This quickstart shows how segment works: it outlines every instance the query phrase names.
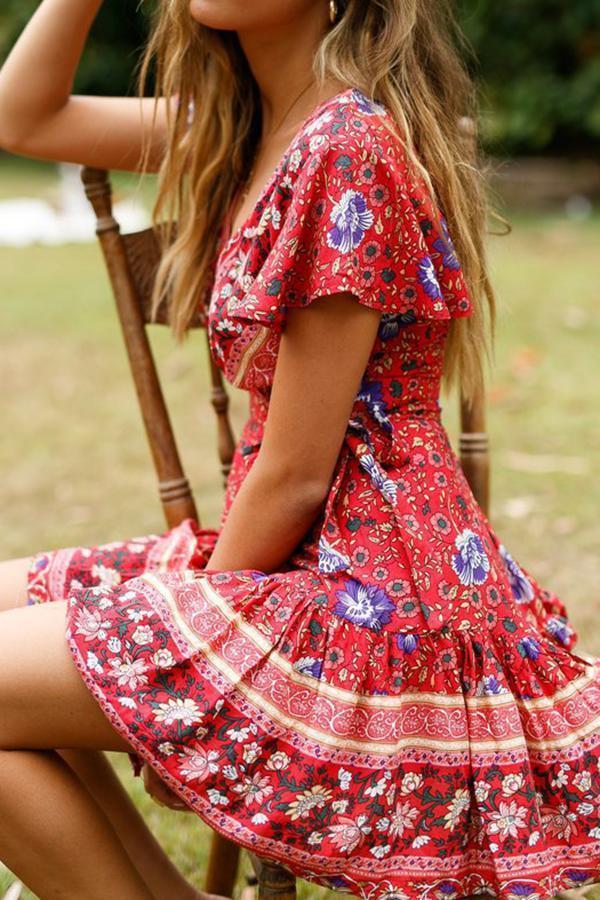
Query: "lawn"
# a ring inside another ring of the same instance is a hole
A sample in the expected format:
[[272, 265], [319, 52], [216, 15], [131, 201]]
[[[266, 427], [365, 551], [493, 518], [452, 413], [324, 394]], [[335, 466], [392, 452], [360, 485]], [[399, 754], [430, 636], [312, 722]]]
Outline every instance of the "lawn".
[[[600, 543], [600, 418], [598, 414], [600, 325], [600, 220], [573, 221], [560, 216], [515, 216], [511, 236], [491, 238], [490, 248], [500, 307], [495, 366], [489, 377], [488, 422], [492, 460], [492, 499], [490, 519], [512, 555], [565, 600], [584, 652], [600, 653], [598, 550]], [[96, 244], [0, 249], [3, 301], [0, 309], [2, 410], [0, 461], [3, 473], [3, 523], [0, 527], [0, 558], [10, 558], [53, 547], [98, 543], [163, 530], [153, 475], [104, 270]], [[184, 461], [205, 525], [217, 524], [223, 493], [215, 443], [215, 416], [209, 401], [207, 353], [204, 333], [193, 334], [182, 346], [175, 345], [166, 329], [153, 328], [152, 336]], [[159, 809], [150, 802], [121, 759], [115, 763], [151, 825], [183, 870], [200, 884], [210, 833], [193, 817]], [[25, 194], [48, 197], [53, 191], [53, 173], [42, 165], [12, 161], [0, 169], [0, 198]], [[246, 414], [246, 395], [230, 387], [232, 421], [237, 434]], [[442, 397], [446, 423], [455, 447], [457, 439], [457, 397]], [[329, 893], [303, 883], [301, 896], [324, 897]], [[125, 176], [118, 180], [119, 190], [126, 193], [132, 182]], [[11, 881], [8, 873], [0, 874], [0, 891]]]

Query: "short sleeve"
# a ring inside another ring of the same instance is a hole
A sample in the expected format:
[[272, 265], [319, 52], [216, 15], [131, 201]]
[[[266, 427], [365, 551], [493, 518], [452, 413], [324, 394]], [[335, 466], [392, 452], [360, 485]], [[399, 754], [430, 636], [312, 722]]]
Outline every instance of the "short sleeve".
[[441, 215], [436, 224], [425, 216], [425, 198], [409, 183], [401, 158], [388, 152], [395, 145], [357, 140], [356, 145], [338, 146], [328, 135], [325, 141], [309, 152], [290, 188], [290, 195], [279, 216], [270, 215], [271, 223], [279, 222], [279, 231], [274, 230], [272, 243], [254, 277], [251, 268], [245, 279], [248, 287], [227, 305], [230, 318], [259, 322], [281, 332], [285, 326], [286, 308], [307, 306], [320, 296], [348, 291], [362, 304], [388, 314], [401, 314], [409, 319], [446, 319], [471, 312], [462, 276]]

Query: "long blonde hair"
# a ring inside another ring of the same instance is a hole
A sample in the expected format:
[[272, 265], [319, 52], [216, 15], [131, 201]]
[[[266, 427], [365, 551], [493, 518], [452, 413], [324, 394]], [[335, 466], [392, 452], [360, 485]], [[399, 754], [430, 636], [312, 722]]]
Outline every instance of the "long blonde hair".
[[[339, 4], [341, 15], [320, 41], [312, 66], [317, 86], [331, 78], [355, 88], [387, 106], [404, 140], [409, 159], [425, 180], [437, 205], [443, 210], [474, 307], [473, 315], [451, 320], [446, 345], [442, 383], [447, 390], [457, 382], [467, 402], [484, 386], [484, 358], [493, 356], [496, 304], [487, 269], [484, 244], [488, 217], [488, 204], [477, 137], [463, 124], [477, 123], [476, 91], [464, 65], [457, 45], [463, 38], [450, 10], [451, 0], [371, 0], [350, 0]], [[180, 341], [211, 289], [217, 238], [224, 216], [241, 181], [245, 180], [260, 131], [261, 103], [258, 89], [235, 31], [221, 31], [202, 26], [191, 18], [187, 0], [157, 3], [149, 39], [139, 65], [138, 92], [144, 97], [149, 71], [154, 67], [156, 97], [179, 97], [178, 105], [167, 104], [168, 142], [158, 176], [158, 189], [152, 215], [154, 226], [161, 224], [164, 246], [154, 286], [153, 315], [161, 302], [167, 303], [169, 323]], [[196, 111], [188, 127], [188, 108], [191, 102]], [[490, 318], [490, 330], [485, 325], [484, 298]]]

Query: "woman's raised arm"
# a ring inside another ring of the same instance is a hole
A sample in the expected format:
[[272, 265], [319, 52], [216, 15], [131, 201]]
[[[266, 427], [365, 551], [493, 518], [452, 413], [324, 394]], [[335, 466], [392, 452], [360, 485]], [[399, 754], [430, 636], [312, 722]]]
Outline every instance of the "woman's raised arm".
[[90, 28], [103, 0], [43, 0], [23, 30], [0, 70], [0, 147], [18, 155], [83, 164], [103, 168], [139, 171], [144, 139], [151, 141], [146, 171], [157, 171], [164, 152], [166, 133], [166, 99], [159, 99], [154, 126], [152, 122], [154, 98], [88, 96], [71, 94], [74, 78]]

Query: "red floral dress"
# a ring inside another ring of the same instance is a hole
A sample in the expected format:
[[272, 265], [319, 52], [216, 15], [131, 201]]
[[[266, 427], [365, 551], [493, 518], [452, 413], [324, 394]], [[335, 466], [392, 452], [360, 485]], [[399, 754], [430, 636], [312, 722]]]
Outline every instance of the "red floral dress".
[[[250, 414], [236, 447], [219, 529], [202, 529], [191, 519], [166, 532], [93, 547], [60, 549], [36, 555], [30, 569], [30, 602], [68, 598], [67, 639], [77, 667], [108, 718], [134, 749], [211, 827], [307, 879], [370, 899], [460, 898], [478, 892], [513, 900], [540, 900], [600, 878], [600, 660], [573, 651], [576, 637], [562, 601], [520, 565], [492, 529], [473, 496], [441, 421], [439, 395], [444, 345], [451, 319], [473, 311], [443, 217], [429, 214], [424, 188], [411, 177], [387, 109], [352, 87], [323, 102], [302, 125], [244, 226], [221, 238], [207, 321], [211, 351], [230, 382], [250, 392]], [[326, 501], [309, 532], [278, 571], [207, 569], [206, 564], [237, 492], [259, 452], [286, 310], [342, 290], [382, 313], [378, 333], [353, 405]]]

